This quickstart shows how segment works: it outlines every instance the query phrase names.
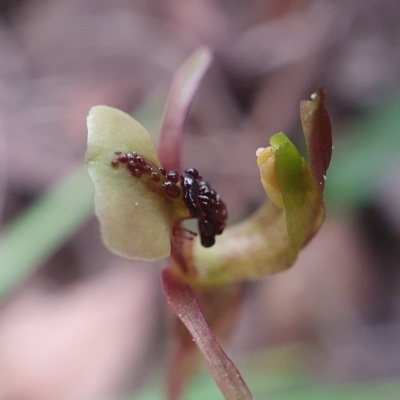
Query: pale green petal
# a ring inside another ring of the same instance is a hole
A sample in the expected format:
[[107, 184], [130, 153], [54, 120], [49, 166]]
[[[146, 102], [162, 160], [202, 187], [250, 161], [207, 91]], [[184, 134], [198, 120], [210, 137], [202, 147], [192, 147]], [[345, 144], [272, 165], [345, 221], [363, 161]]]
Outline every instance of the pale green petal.
[[170, 239], [172, 224], [170, 205], [165, 198], [151, 191], [138, 179], [133, 177], [123, 165], [114, 169], [110, 164], [115, 151], [129, 152], [136, 151], [159, 166], [160, 164], [149, 134], [145, 128], [126, 113], [107, 106], [97, 106], [92, 108], [87, 118], [88, 134], [88, 144], [86, 156], [89, 172], [95, 185], [95, 212], [100, 221], [102, 237], [106, 246], [119, 255], [131, 259], [154, 260], [169, 256], [170, 252]]
[[143, 126], [129, 115], [117, 109], [107, 106], [99, 105], [91, 109], [87, 118], [88, 134], [86, 161], [91, 162], [101, 160], [110, 160], [115, 151], [130, 152], [135, 151], [143, 155], [158, 165], [160, 165], [155, 149], [154, 145], [148, 132]]

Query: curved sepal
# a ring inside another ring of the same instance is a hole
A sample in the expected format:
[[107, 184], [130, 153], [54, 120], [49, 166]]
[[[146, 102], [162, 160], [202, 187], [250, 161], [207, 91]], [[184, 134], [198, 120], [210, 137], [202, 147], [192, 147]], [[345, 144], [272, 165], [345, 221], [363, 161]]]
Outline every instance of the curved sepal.
[[322, 89], [318, 89], [316, 93], [311, 96], [311, 100], [303, 100], [300, 104], [300, 113], [302, 126], [307, 146], [312, 171], [319, 186], [323, 191], [326, 178], [326, 172], [329, 166], [332, 154], [332, 132], [330, 118], [325, 106], [325, 96]]

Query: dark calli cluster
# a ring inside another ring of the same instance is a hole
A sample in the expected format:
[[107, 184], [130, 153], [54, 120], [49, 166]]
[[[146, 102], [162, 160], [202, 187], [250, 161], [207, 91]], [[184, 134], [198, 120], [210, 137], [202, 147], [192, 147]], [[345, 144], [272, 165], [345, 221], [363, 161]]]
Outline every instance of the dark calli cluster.
[[152, 162], [136, 152], [128, 153], [116, 151], [114, 159], [110, 163], [115, 169], [121, 164], [125, 165], [133, 176], [142, 180], [151, 190], [160, 191], [164, 191], [167, 196], [171, 198], [177, 198], [183, 195], [183, 200], [192, 218], [197, 218], [201, 242], [204, 247], [210, 247], [214, 245], [215, 241], [215, 236], [221, 234], [225, 229], [227, 218], [227, 211], [226, 206], [217, 192], [211, 188], [208, 182], [204, 181], [195, 168], [188, 168], [182, 176], [176, 171], [171, 171], [167, 172], [165, 168], [159, 167]]
[[198, 219], [198, 225], [201, 242], [204, 247], [210, 247], [214, 245], [215, 241], [215, 236], [221, 234], [225, 229], [227, 217], [227, 209], [219, 194], [211, 188], [209, 184], [200, 177], [198, 171], [194, 168], [188, 168], [182, 176], [182, 181], [184, 189], [184, 201], [192, 217]]

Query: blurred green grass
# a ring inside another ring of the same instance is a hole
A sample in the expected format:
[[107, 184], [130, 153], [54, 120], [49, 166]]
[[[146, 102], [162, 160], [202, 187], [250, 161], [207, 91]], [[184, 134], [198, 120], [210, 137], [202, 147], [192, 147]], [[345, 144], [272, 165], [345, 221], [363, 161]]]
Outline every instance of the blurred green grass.
[[[311, 380], [293, 377], [263, 376], [254, 375], [246, 377], [246, 381], [251, 389], [255, 400], [365, 400], [398, 400], [400, 392], [400, 381], [396, 380], [390, 381], [361, 383], [357, 384], [335, 385], [322, 384]], [[201, 375], [190, 385], [185, 396], [185, 400], [224, 400], [224, 398], [215, 384], [204, 375]], [[126, 400], [165, 400], [165, 393], [163, 386], [152, 385], [139, 393], [123, 399]]]
[[[310, 378], [315, 352], [314, 347], [303, 344], [290, 344], [262, 350], [239, 357], [235, 362], [252, 391], [255, 400], [389, 400], [398, 400], [400, 392], [400, 380], [396, 379], [348, 384], [338, 384], [326, 383]], [[208, 371], [204, 370], [191, 381], [182, 397], [186, 400], [225, 400]], [[165, 374], [156, 373], [154, 378], [154, 382], [145, 386], [142, 390], [124, 398], [123, 400], [165, 400], [165, 388], [162, 378]]]
[[[347, 384], [337, 384], [325, 383], [312, 379], [308, 376], [314, 349], [300, 344], [281, 346], [245, 355], [235, 361], [252, 391], [255, 400], [388, 400], [399, 400], [400, 388], [400, 379], [382, 381]], [[224, 399], [217, 386], [206, 370], [196, 376], [188, 386], [183, 397], [186, 400], [220, 400]], [[154, 382], [148, 385], [140, 391], [124, 398], [123, 400], [165, 400], [165, 388], [162, 382], [162, 374], [155, 374]]]
[[399, 173], [393, 167], [398, 158], [398, 154], [400, 150], [400, 94], [396, 94], [375, 109], [365, 110], [364, 116], [344, 130], [341, 136], [334, 135], [334, 145], [332, 162], [328, 172], [325, 195], [327, 203], [332, 209], [359, 208], [369, 204], [378, 196], [388, 176]]
[[47, 259], [67, 241], [92, 214], [93, 206], [93, 186], [85, 166], [81, 166], [68, 176], [56, 187], [32, 205], [17, 218], [13, 222], [0, 237], [0, 296], [4, 296], [28, 274], [36, 267]]

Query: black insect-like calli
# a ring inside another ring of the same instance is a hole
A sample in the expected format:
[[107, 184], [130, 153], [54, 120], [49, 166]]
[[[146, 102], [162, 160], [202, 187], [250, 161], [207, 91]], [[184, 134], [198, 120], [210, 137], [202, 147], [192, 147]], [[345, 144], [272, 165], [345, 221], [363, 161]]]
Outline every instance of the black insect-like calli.
[[197, 218], [201, 242], [204, 247], [212, 247], [215, 243], [215, 236], [221, 234], [225, 229], [227, 218], [227, 209], [219, 194], [211, 188], [208, 182], [204, 181], [195, 168], [186, 169], [183, 175], [173, 170], [168, 172], [162, 167], [158, 167], [152, 162], [136, 152], [126, 153], [115, 151], [115, 157], [111, 162], [112, 167], [117, 168], [120, 164], [125, 165], [133, 176], [142, 180], [152, 189], [156, 191], [163, 191], [171, 198], [177, 198], [181, 196], [192, 218]]
[[191, 217], [195, 218], [199, 218], [201, 214], [200, 204], [198, 197], [200, 193], [199, 190], [199, 184], [197, 180], [191, 173], [186, 170], [182, 177], [182, 182], [184, 190], [184, 201], [190, 213]]

